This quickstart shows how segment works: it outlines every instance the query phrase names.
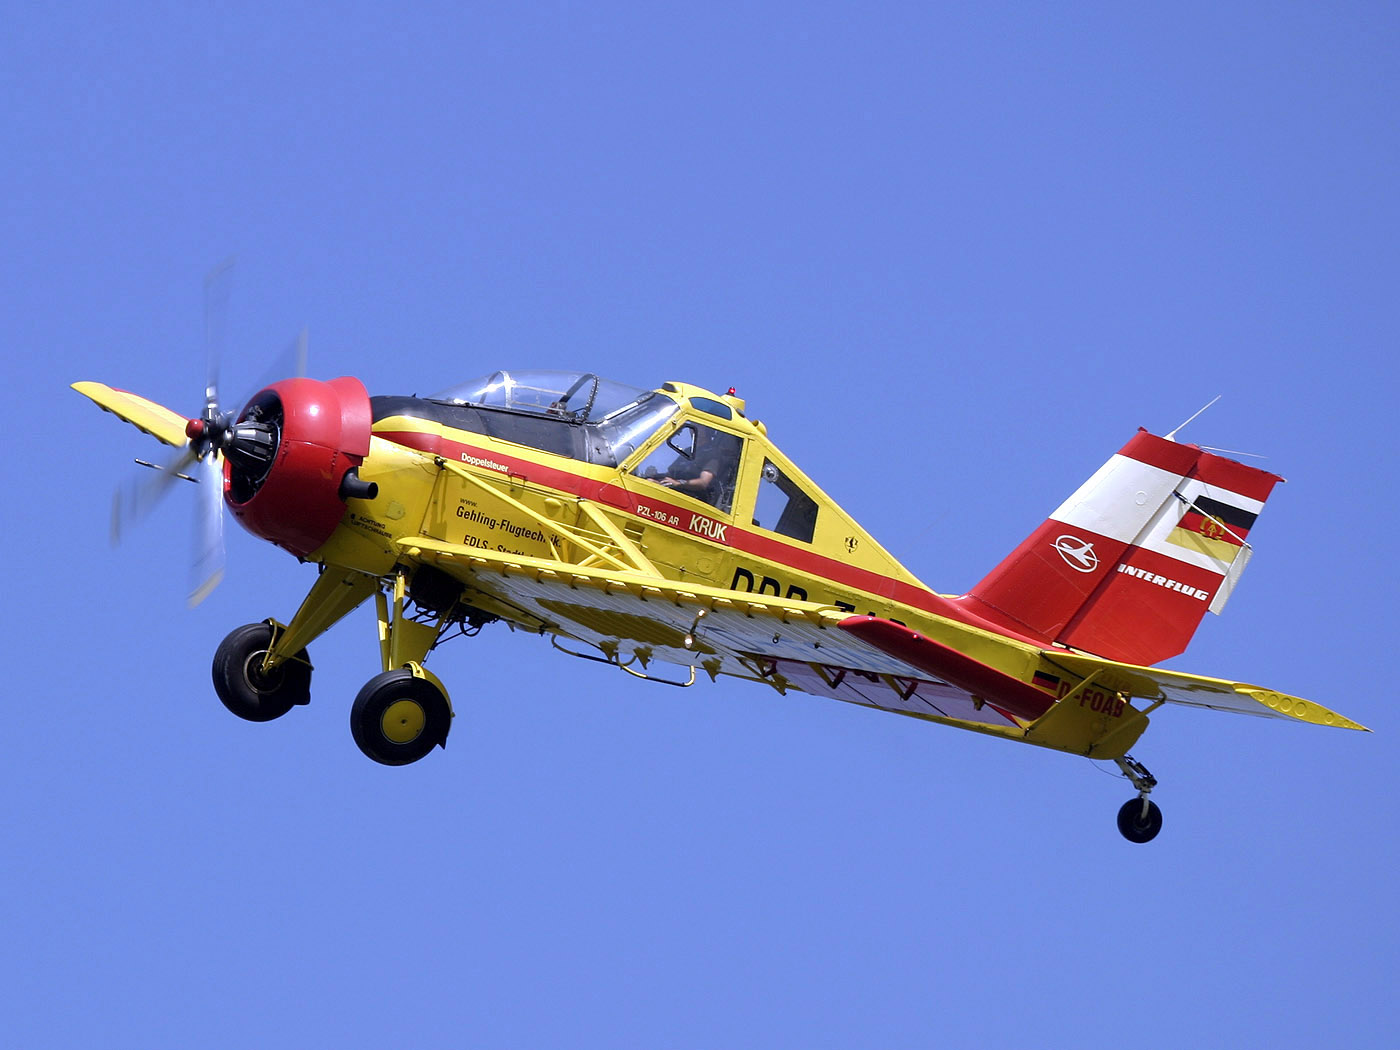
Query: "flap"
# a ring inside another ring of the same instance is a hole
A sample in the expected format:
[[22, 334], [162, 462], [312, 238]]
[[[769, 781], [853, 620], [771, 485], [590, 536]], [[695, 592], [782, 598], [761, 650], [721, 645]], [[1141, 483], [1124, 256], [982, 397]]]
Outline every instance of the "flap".
[[1021, 718], [1032, 721], [1042, 716], [1055, 705], [1055, 699], [1043, 690], [968, 656], [960, 651], [893, 621], [873, 616], [851, 616], [840, 624], [844, 630], [920, 669], [926, 674], [950, 683], [972, 695], [983, 699]]

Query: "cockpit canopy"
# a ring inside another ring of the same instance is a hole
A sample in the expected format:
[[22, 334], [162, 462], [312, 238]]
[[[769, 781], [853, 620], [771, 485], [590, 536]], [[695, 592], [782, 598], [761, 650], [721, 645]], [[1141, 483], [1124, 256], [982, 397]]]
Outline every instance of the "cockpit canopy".
[[664, 395], [601, 378], [591, 373], [538, 370], [499, 371], [452, 387], [429, 398], [378, 397], [371, 400], [375, 419], [401, 415], [431, 418], [449, 427], [485, 435], [599, 465], [618, 466], [679, 411], [676, 401]]
[[434, 396], [431, 400], [550, 416], [575, 423], [600, 422], [616, 412], [650, 396], [650, 392], [585, 373], [543, 370], [497, 371], [487, 376], [460, 384]]

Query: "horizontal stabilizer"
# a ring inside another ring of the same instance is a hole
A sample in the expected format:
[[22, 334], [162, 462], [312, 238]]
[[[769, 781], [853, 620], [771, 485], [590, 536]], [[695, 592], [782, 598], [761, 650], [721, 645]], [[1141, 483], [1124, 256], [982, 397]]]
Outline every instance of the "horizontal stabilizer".
[[1052, 651], [1044, 654], [1051, 663], [1085, 677], [1093, 675], [1096, 685], [1142, 699], [1264, 717], [1290, 718], [1317, 725], [1368, 731], [1364, 726], [1317, 703], [1257, 686], [1184, 673], [1119, 663], [1084, 655]]

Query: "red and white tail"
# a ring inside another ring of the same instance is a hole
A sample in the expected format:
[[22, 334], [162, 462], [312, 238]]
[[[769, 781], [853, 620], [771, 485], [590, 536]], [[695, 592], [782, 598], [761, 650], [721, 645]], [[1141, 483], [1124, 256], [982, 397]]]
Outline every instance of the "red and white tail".
[[980, 583], [957, 602], [979, 616], [1017, 632], [1114, 660], [1149, 666], [1183, 651], [1207, 609], [1219, 613], [1252, 554], [1246, 536], [1280, 476], [1141, 430]]

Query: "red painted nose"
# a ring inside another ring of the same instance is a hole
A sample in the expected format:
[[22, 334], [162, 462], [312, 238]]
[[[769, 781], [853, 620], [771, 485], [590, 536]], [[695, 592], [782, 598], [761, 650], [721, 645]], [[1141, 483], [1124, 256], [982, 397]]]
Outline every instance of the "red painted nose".
[[275, 436], [269, 454], [249, 463], [235, 463], [232, 455], [225, 460], [226, 500], [234, 516], [247, 530], [303, 558], [328, 540], [346, 511], [346, 498], [372, 499], [378, 491], [352, 473], [370, 453], [371, 408], [366, 390], [356, 378], [344, 377], [325, 382], [297, 377], [271, 385], [254, 398], [234, 426], [235, 436], [245, 424]]

